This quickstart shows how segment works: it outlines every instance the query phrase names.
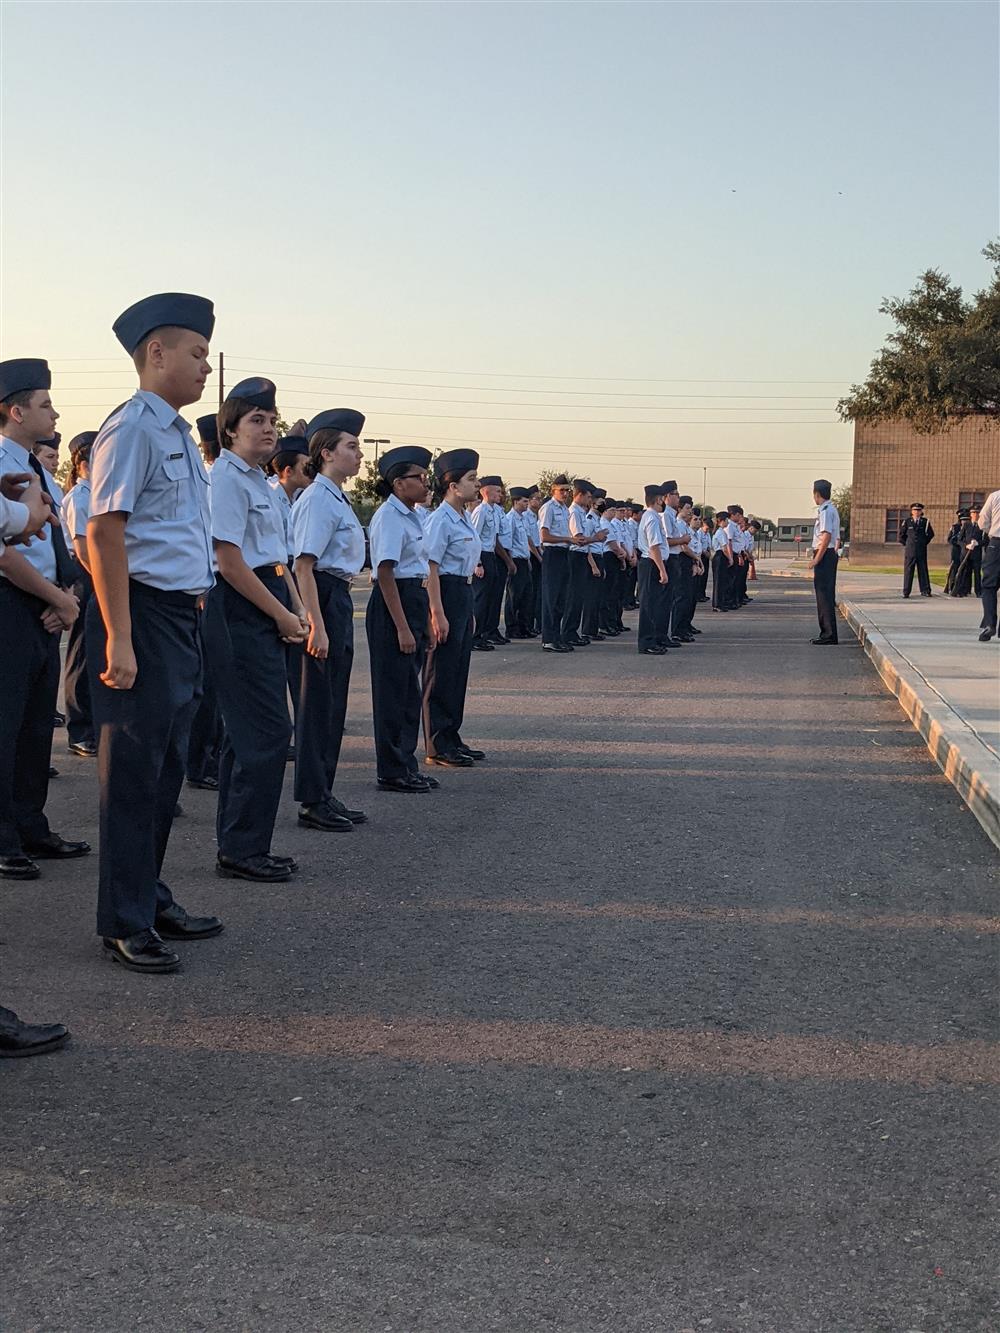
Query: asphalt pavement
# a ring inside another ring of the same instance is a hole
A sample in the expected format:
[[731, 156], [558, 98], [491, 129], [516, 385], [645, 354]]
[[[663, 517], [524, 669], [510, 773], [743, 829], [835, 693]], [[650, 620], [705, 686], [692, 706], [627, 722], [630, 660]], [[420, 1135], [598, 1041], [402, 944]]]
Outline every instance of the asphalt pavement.
[[[330, 1330], [339, 1333], [792, 1331], [946, 1333], [996, 1329], [997, 903], [996, 852], [846, 629], [838, 648], [816, 648], [812, 590], [792, 580], [767, 579], [742, 613], [698, 616], [702, 639], [661, 659], [637, 656], [634, 633], [561, 657], [524, 643], [476, 657], [465, 739], [490, 755], [475, 771], [439, 771], [441, 791], [410, 797], [376, 792], [362, 622], [339, 797], [368, 811], [371, 823], [343, 836], [298, 829], [289, 780], [274, 847], [303, 866], [294, 883], [263, 887], [215, 878], [212, 795], [186, 789], [165, 874], [183, 906], [224, 916], [223, 936], [183, 948], [183, 973], [139, 978], [102, 959], [93, 929], [96, 861], [47, 866], [39, 882], [2, 885], [2, 1000], [29, 1019], [69, 1022], [74, 1041], [51, 1056], [3, 1063], [1, 1324], [4, 1330]], [[49, 810], [57, 831], [96, 842], [96, 766], [67, 755], [59, 732]]]

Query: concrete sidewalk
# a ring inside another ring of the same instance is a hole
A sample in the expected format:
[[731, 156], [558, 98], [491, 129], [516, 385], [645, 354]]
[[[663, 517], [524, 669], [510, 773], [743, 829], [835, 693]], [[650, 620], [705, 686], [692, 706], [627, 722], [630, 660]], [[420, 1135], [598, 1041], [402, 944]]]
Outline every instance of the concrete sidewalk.
[[[983, 645], [977, 641], [981, 606], [977, 596], [954, 600], [935, 588], [931, 598], [901, 596], [899, 576], [852, 573], [846, 564], [838, 577], [838, 607], [883, 680], [920, 733], [937, 763], [955, 786], [992, 840], [1000, 847], [1000, 653], [997, 639]], [[803, 560], [779, 559], [761, 565], [763, 575], [811, 578]]]

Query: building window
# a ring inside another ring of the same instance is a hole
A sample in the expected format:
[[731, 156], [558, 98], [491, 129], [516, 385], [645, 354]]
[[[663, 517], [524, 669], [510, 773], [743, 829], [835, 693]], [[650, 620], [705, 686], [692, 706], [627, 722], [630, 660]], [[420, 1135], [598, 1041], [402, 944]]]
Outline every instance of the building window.
[[898, 543], [900, 529], [902, 524], [909, 514], [909, 508], [896, 507], [885, 509], [885, 528], [884, 543]]
[[986, 498], [986, 490], [965, 490], [958, 493], [958, 508], [971, 508], [977, 506], [981, 507]]

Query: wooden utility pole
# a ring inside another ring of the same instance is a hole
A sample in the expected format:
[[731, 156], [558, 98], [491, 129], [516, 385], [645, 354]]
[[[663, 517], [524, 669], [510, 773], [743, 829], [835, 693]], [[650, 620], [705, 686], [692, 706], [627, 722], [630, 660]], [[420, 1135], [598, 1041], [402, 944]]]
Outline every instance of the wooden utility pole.
[[225, 396], [224, 383], [224, 354], [220, 350], [219, 357], [218, 377], [219, 396], [218, 400], [220, 409], [222, 408]]

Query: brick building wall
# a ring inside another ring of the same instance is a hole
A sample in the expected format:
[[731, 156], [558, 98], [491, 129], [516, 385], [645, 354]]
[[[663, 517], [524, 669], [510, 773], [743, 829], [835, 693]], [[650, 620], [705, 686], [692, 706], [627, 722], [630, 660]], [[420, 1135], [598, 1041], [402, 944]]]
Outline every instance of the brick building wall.
[[951, 553], [944, 539], [954, 519], [961, 492], [989, 492], [1000, 487], [1000, 422], [992, 418], [974, 417], [957, 422], [949, 431], [922, 435], [905, 422], [855, 423], [851, 528], [851, 559], [856, 562], [902, 563], [902, 548], [896, 540], [886, 541], [887, 510], [902, 510], [905, 518], [912, 502], [921, 502], [936, 534], [928, 552], [931, 565], [947, 565]]

